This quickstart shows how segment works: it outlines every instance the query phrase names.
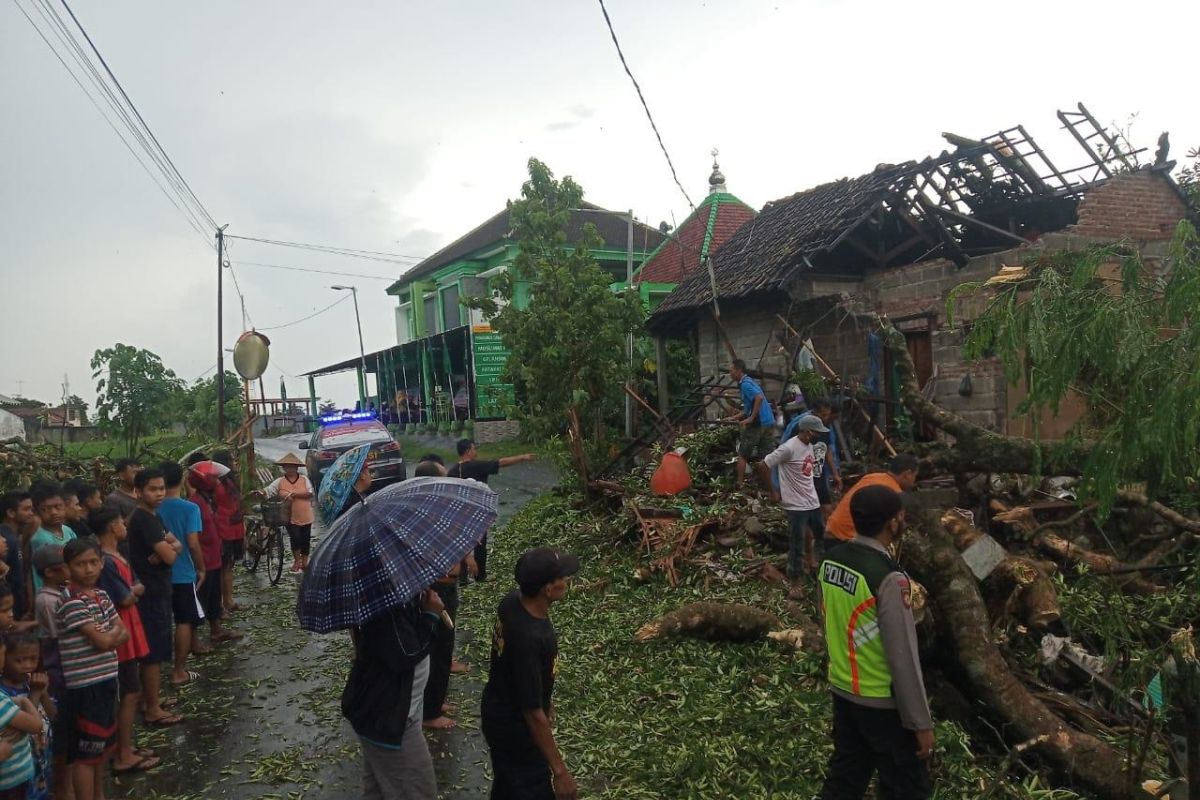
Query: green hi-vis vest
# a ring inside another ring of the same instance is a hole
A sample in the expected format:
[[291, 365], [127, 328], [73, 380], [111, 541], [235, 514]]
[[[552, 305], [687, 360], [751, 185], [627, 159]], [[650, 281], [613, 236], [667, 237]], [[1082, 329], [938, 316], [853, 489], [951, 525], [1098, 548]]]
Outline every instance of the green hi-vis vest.
[[901, 569], [890, 557], [874, 549], [845, 542], [829, 551], [821, 565], [820, 580], [825, 611], [825, 630], [830, 660], [828, 674], [831, 684], [842, 691], [862, 697], [885, 698], [892, 696], [892, 681], [877, 620], [876, 591], [887, 575]]

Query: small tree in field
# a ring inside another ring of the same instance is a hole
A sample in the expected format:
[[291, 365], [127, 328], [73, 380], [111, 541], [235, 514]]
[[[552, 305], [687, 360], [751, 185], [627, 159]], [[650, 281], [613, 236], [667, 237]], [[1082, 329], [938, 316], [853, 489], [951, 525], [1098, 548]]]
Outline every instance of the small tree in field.
[[[625, 352], [627, 337], [638, 329], [643, 319], [643, 309], [635, 292], [613, 293], [609, 287], [612, 280], [588, 253], [604, 243], [592, 225], [588, 223], [573, 246], [567, 244], [567, 228], [573, 211], [583, 203], [583, 189], [568, 176], [556, 181], [548, 166], [531, 158], [520, 200], [509, 201], [512, 232], [521, 249], [512, 267], [502, 275], [492, 298], [473, 298], [510, 350], [508, 373], [525, 402], [520, 412], [529, 426], [547, 433], [571, 430], [581, 449], [594, 449], [603, 438], [604, 410], [620, 404], [620, 384], [629, 377]], [[518, 286], [529, 285], [530, 298], [525, 308], [517, 307]]]
[[122, 344], [117, 344], [112, 347], [95, 351], [91, 362], [97, 395], [96, 409], [98, 423], [107, 433], [119, 435], [124, 442], [127, 455], [134, 455], [142, 438], [160, 428], [167, 420], [173, 399], [181, 387], [181, 383], [172, 370], [165, 368], [159, 356], [149, 351]]

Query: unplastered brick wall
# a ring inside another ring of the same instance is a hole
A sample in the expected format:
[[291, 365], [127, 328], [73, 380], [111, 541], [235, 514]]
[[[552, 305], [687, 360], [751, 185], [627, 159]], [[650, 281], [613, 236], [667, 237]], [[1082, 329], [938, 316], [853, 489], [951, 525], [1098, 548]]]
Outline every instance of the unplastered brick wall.
[[494, 442], [516, 440], [520, 434], [520, 425], [518, 421], [512, 420], [498, 420], [494, 421], [478, 421], [475, 425], [473, 437], [478, 444], [485, 444]]
[[1141, 170], [1136, 172], [1119, 175], [1085, 194], [1079, 204], [1076, 224], [1067, 230], [1078, 235], [1111, 240], [1119, 239], [1150, 240], [1171, 239], [1178, 222], [1187, 214], [1183, 201], [1170, 184], [1168, 177], [1156, 170]]

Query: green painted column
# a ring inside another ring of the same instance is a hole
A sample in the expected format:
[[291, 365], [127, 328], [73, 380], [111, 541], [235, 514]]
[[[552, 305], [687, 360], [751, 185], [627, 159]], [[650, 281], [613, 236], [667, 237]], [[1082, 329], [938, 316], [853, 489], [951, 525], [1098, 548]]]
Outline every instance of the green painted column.
[[310, 407], [310, 414], [315, 417], [318, 413], [318, 400], [315, 385], [315, 378], [311, 374], [308, 378], [309, 397]]
[[356, 366], [356, 370], [360, 409], [365, 410], [367, 405], [366, 396], [366, 380], [364, 371], [361, 363]]

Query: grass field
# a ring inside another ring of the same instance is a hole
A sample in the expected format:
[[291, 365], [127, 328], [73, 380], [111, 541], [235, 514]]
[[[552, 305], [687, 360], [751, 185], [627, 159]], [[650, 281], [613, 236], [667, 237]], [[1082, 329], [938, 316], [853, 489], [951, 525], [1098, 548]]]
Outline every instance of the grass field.
[[[143, 458], [148, 454], [164, 457], [178, 457], [191, 450], [208, 443], [206, 439], [171, 433], [162, 433], [149, 436], [140, 441], [137, 456]], [[83, 443], [66, 444], [64, 450], [68, 455], [78, 458], [89, 458], [100, 457], [116, 459], [126, 456], [125, 443], [117, 439], [102, 439]]]

